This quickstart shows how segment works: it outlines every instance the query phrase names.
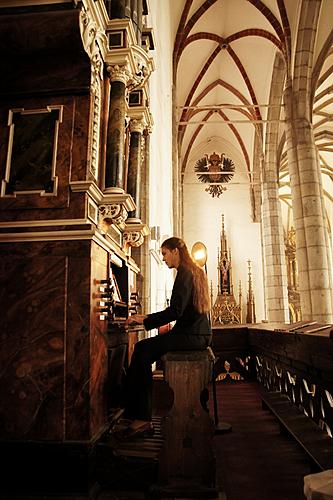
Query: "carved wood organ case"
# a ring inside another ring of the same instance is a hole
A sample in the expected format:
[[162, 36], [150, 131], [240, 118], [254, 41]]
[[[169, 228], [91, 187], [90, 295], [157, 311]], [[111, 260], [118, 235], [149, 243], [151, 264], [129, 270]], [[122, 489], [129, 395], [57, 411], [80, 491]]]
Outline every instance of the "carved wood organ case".
[[132, 249], [142, 246], [148, 229], [142, 217], [148, 140], [152, 122], [148, 104], [148, 80], [153, 69], [151, 32], [144, 24], [147, 6], [145, 1], [135, 3], [142, 8], [133, 15], [124, 10], [126, 2], [75, 0], [58, 4], [16, 2], [0, 9], [0, 42], [3, 56], [1, 61], [0, 160], [0, 219], [1, 331], [2, 336], [0, 389], [2, 397], [1, 414], [1, 439], [49, 441], [90, 441], [98, 434], [105, 424], [110, 406], [116, 405], [123, 364], [128, 363], [128, 336], [123, 327], [124, 320], [138, 305], [137, 285], [138, 265], [132, 256]]

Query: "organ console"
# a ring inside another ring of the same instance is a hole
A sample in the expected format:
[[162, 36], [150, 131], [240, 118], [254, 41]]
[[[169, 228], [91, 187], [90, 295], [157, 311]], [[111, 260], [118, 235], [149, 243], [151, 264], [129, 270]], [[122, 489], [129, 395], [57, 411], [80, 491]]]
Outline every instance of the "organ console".
[[98, 310], [101, 320], [108, 322], [107, 329], [108, 355], [108, 385], [107, 390], [109, 411], [119, 406], [121, 395], [123, 378], [129, 363], [139, 332], [143, 330], [143, 325], [124, 325], [129, 315], [138, 313], [141, 305], [136, 287], [136, 275], [138, 270], [134, 262], [128, 258], [119, 259], [117, 266], [110, 257], [108, 268], [108, 277], [97, 283], [97, 291], [96, 296], [98, 303]]

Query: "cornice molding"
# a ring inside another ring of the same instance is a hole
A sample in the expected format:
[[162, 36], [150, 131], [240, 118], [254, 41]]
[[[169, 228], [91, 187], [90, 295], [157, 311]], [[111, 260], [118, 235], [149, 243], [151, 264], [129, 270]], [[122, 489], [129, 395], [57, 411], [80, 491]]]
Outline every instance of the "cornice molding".
[[94, 181], [88, 181], [85, 180], [81, 181], [70, 181], [70, 187], [73, 192], [85, 192], [91, 196], [96, 203], [99, 203], [103, 198], [103, 193]]
[[53, 220], [30, 220], [12, 221], [0, 222], [0, 228], [13, 228], [24, 227], [28, 228], [33, 227], [55, 227], [59, 226], [82, 225], [91, 225], [92, 221], [88, 219], [55, 219], [57, 220], [51, 219]]
[[119, 204], [123, 205], [125, 209], [129, 212], [133, 211], [137, 208], [134, 200], [130, 194], [126, 193], [120, 188], [115, 187], [111, 187], [106, 190], [102, 193], [102, 198], [99, 203], [104, 205], [109, 204]]
[[87, 181], [70, 181], [70, 187], [73, 192], [86, 192], [96, 203], [100, 205], [115, 204], [122, 204], [128, 212], [136, 210], [136, 205], [131, 195], [123, 191], [123, 189], [115, 187], [111, 187], [104, 191], [99, 188], [94, 181]]
[[42, 5], [60, 3], [67, 4], [65, 3], [70, 3], [73, 1], [71, 0], [0, 0], [0, 8], [9, 7], [29, 7]]
[[41, 241], [57, 241], [80, 240], [87, 240], [92, 239], [95, 234], [94, 228], [89, 230], [83, 230], [61, 231], [51, 231], [19, 233], [12, 233], [0, 234], [0, 242], [18, 242]]
[[85, 241], [89, 240], [93, 241], [108, 252], [115, 253], [127, 261], [127, 256], [119, 246], [110, 238], [103, 235], [95, 228], [88, 230], [57, 231], [18, 233], [14, 233], [0, 234], [0, 243], [10, 243], [35, 242], [52, 241], [56, 242], [63, 241], [79, 241], [77, 240]]

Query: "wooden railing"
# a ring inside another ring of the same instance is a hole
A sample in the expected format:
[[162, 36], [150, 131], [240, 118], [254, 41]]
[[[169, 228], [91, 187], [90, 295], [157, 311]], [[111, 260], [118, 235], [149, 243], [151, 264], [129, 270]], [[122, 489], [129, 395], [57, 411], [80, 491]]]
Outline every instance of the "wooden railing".
[[[325, 459], [318, 453], [314, 459], [322, 468], [333, 467], [333, 329], [333, 325], [316, 332], [308, 333], [304, 331], [277, 331], [248, 327], [217, 328], [213, 330], [213, 352], [218, 358], [217, 367], [215, 372], [217, 379], [224, 379], [229, 376], [235, 380], [238, 372], [244, 379], [256, 379], [262, 388], [263, 402], [276, 416], [280, 422], [300, 443], [309, 453], [314, 446], [305, 444], [311, 434], [316, 442], [315, 448], [318, 449], [318, 440], [322, 438], [321, 451], [325, 450]], [[327, 461], [326, 456], [330, 451], [332, 460]], [[313, 422], [320, 433], [314, 433]], [[311, 422], [310, 426], [305, 422]]]
[[248, 339], [253, 354], [256, 358], [256, 364], [257, 380], [269, 391], [277, 391], [288, 396], [291, 402], [300, 409], [320, 427], [332, 437], [333, 433], [333, 339], [330, 335], [330, 329], [316, 333], [273, 332], [260, 330], [250, 329]]

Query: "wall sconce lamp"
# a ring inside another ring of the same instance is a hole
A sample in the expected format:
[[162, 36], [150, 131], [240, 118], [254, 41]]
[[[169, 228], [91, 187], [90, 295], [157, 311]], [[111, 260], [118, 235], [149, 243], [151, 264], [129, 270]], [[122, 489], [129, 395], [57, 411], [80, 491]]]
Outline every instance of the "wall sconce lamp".
[[208, 255], [206, 246], [201, 242], [197, 242], [193, 244], [191, 251], [191, 255], [193, 259], [200, 267], [205, 267], [206, 269], [207, 257]]

